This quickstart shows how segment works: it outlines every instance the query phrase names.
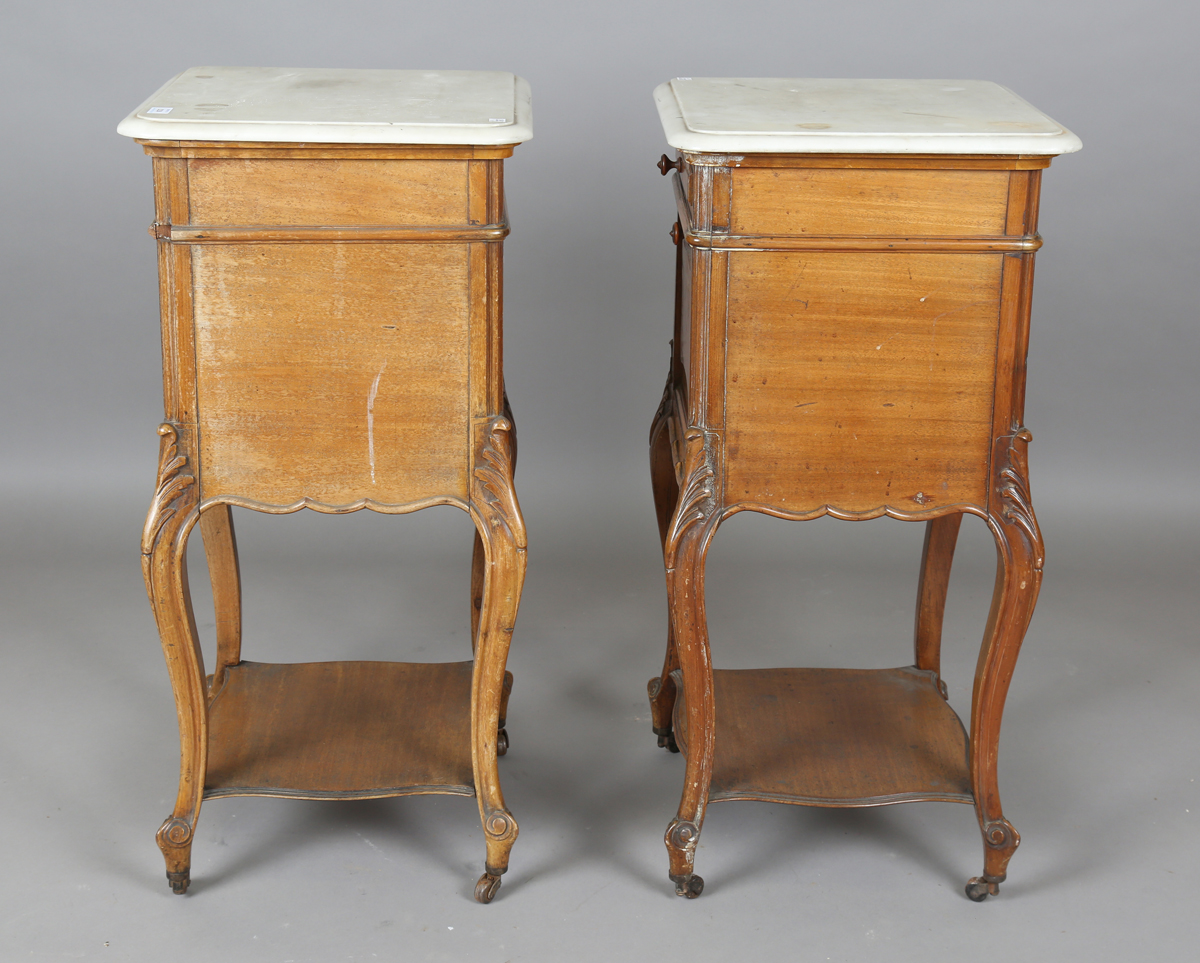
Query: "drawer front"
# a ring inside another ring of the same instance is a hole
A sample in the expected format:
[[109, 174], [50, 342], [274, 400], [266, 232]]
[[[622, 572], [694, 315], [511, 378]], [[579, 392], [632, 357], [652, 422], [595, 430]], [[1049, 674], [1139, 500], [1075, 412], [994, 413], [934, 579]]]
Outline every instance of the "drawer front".
[[726, 503], [751, 502], [800, 513], [829, 506], [849, 512], [871, 512], [888, 505], [912, 513], [965, 502], [985, 507], [990, 453], [1002, 254], [857, 254], [748, 252], [730, 255], [726, 377]]
[[190, 223], [198, 225], [403, 225], [426, 226], [464, 225], [468, 223], [468, 190], [467, 161], [455, 160], [221, 159], [191, 159], [188, 163]]
[[234, 496], [278, 506], [309, 498], [328, 505], [345, 505], [365, 498], [392, 505], [445, 494], [466, 498], [468, 467], [468, 247], [464, 244], [355, 244], [232, 244], [192, 247], [202, 497]]
[[734, 168], [730, 228], [732, 234], [794, 235], [955, 236], [991, 236], [1004, 235], [1010, 175], [1008, 171], [770, 168]]

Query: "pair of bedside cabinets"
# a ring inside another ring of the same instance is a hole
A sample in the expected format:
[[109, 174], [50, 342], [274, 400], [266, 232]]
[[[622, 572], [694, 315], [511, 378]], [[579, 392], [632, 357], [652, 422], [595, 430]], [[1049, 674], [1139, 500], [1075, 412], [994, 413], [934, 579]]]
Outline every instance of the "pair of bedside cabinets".
[[[666, 661], [648, 687], [658, 745], [685, 755], [684, 792], [665, 839], [677, 894], [701, 894], [693, 859], [708, 802], [736, 798], [847, 808], [936, 799], [974, 804], [984, 839], [984, 872], [966, 885], [972, 900], [996, 893], [1020, 838], [1000, 807], [995, 766], [1004, 698], [1040, 586], [1043, 548], [1028, 489], [1023, 399], [1041, 170], [1080, 141], [1005, 88], [983, 82], [677, 78], [654, 91], [672, 157], [660, 160], [675, 197], [676, 303], [670, 377], [650, 434], [651, 474], [666, 573], [669, 620]], [[176, 700], [182, 753], [178, 799], [157, 835], [174, 892], [187, 892], [195, 827], [203, 800], [244, 794], [323, 800], [443, 792], [476, 798], [487, 850], [476, 899], [494, 898], [519, 826], [503, 800], [497, 759], [507, 751], [508, 655], [526, 568], [526, 534], [513, 483], [517, 432], [504, 387], [502, 326], [503, 160], [532, 135], [529, 85], [506, 73], [194, 67], [167, 83], [119, 126], [153, 157], [165, 392], [157, 486], [142, 536], [143, 569]], [[471, 580], [473, 659], [457, 663], [255, 663], [241, 659], [241, 590], [231, 508], [280, 514], [298, 511], [404, 513], [454, 504], [476, 524]], [[912, 666], [881, 670], [713, 670], [705, 616], [704, 556], [721, 521], [745, 509], [789, 519], [891, 517], [925, 523]], [[955, 540], [964, 513], [982, 517], [996, 538], [998, 573], [974, 683], [968, 732], [948, 704], [939, 661], [941, 625]], [[217, 613], [216, 663], [206, 672], [189, 595], [185, 547], [199, 524]]]

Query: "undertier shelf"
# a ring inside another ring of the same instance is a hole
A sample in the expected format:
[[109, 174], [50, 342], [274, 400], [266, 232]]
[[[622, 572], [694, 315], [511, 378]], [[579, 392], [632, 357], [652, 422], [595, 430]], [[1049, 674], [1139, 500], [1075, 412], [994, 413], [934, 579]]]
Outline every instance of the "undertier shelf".
[[205, 796], [264, 795], [300, 798], [368, 798], [428, 792], [474, 795], [470, 731], [472, 662], [418, 664], [378, 662], [334, 662], [279, 664], [243, 662], [229, 669], [227, 681], [209, 707], [209, 750]]
[[[715, 671], [715, 748], [710, 800], [749, 799], [824, 806], [866, 806], [921, 800], [973, 802], [969, 779], [967, 735], [957, 715], [941, 696], [934, 673], [909, 667], [878, 670], [789, 668]], [[687, 752], [686, 710], [678, 677], [674, 735], [681, 751]]]

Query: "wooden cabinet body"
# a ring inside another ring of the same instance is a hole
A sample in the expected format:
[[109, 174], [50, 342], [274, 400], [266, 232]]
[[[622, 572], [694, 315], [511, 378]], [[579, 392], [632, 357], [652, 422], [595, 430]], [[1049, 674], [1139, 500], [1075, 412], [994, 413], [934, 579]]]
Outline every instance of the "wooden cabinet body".
[[[956, 801], [975, 805], [985, 844], [985, 872], [967, 885], [972, 899], [995, 893], [1019, 838], [1001, 809], [996, 780], [996, 753], [1004, 699], [1042, 577], [1043, 544], [1029, 497], [1023, 405], [1040, 176], [1049, 156], [786, 153], [723, 154], [683, 150], [660, 165], [674, 183], [677, 206], [677, 305], [671, 374], [651, 432], [651, 465], [667, 575], [670, 627], [665, 668], [649, 684], [658, 743], [686, 754], [685, 789], [665, 838], [678, 894], [697, 896], [703, 884], [693, 872], [695, 846], [708, 801], [749, 799], [827, 806], [871, 806], [918, 800]], [[704, 610], [704, 558], [720, 522], [745, 509], [792, 520], [893, 518], [926, 523], [912, 666], [883, 670], [790, 669], [713, 671]], [[939, 659], [942, 615], [955, 540], [963, 514], [979, 515], [994, 534], [999, 560], [995, 593], [980, 652], [968, 732], [944, 698]]]
[[[496, 758], [506, 751], [505, 713], [512, 680], [504, 668], [525, 572], [526, 533], [512, 482], [517, 443], [502, 372], [502, 240], [507, 234], [502, 167], [514, 144], [324, 143], [138, 139], [153, 159], [161, 301], [165, 409], [157, 487], [141, 541], [146, 582], [175, 691], [183, 749], [178, 800], [157, 836], [175, 892], [187, 891], [196, 822], [203, 799], [241, 794], [323, 799], [446, 793], [476, 797], [487, 848], [486, 870], [475, 893], [485, 903], [495, 894], [518, 828], [501, 792]], [[231, 510], [409, 513], [432, 505], [453, 505], [470, 514], [477, 529], [470, 588], [473, 661], [439, 664], [340, 662], [271, 665], [242, 660], [241, 593]], [[185, 547], [197, 522], [202, 531], [216, 605], [216, 663], [206, 672], [189, 597]], [[340, 74], [308, 82], [311, 88], [360, 82]]]

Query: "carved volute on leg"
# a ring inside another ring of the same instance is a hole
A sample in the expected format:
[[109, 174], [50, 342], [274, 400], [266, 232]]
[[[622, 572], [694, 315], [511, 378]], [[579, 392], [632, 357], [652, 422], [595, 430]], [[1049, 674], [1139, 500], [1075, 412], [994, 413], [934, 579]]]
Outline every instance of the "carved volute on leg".
[[499, 725], [504, 707], [505, 665], [522, 589], [526, 562], [525, 528], [513, 486], [512, 422], [499, 416], [476, 428], [479, 434], [472, 497], [473, 514], [484, 550], [483, 579], [476, 646], [472, 696], [472, 751], [476, 791], [487, 850], [486, 871], [475, 889], [476, 900], [489, 903], [499, 887], [500, 876], [507, 870], [510, 850], [518, 833], [517, 823], [505, 806], [498, 775]]
[[1021, 838], [1003, 814], [997, 784], [997, 757], [1002, 711], [1017, 657], [1040, 590], [1044, 555], [1043, 539], [1032, 508], [1028, 484], [1027, 447], [1032, 435], [1022, 427], [1012, 435], [997, 440], [994, 457], [997, 470], [996, 500], [988, 518], [997, 545], [998, 563], [993, 598], [975, 675], [971, 719], [971, 779], [977, 814], [984, 840], [985, 872], [967, 883], [967, 895], [976, 901], [997, 893], [999, 884], [1005, 880], [1008, 863]]
[[181, 769], [179, 789], [174, 809], [155, 837], [165, 857], [168, 878], [175, 893], [186, 893], [190, 879], [191, 846], [202, 797], [207, 749], [207, 716], [205, 676], [187, 580], [186, 553], [187, 537], [198, 516], [196, 479], [190, 470], [192, 433], [181, 426], [166, 423], [159, 427], [160, 455], [157, 486], [144, 527], [141, 546], [143, 569], [149, 598], [154, 612], [175, 697], [181, 740]]
[[705, 553], [717, 520], [718, 503], [716, 477], [718, 435], [692, 428], [686, 434], [687, 448], [684, 486], [668, 530], [665, 554], [669, 606], [685, 699], [689, 737], [684, 788], [676, 817], [670, 824], [664, 837], [670, 860], [670, 876], [679, 895], [694, 899], [702, 891], [703, 881], [694, 875], [694, 855], [708, 800], [714, 747], [713, 676], [708, 642], [703, 583]]

